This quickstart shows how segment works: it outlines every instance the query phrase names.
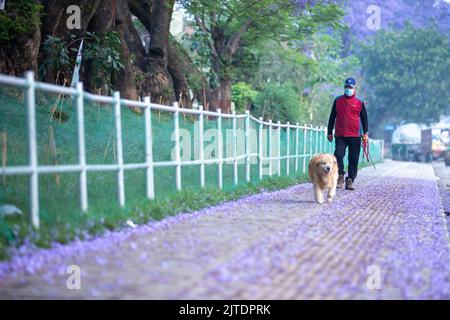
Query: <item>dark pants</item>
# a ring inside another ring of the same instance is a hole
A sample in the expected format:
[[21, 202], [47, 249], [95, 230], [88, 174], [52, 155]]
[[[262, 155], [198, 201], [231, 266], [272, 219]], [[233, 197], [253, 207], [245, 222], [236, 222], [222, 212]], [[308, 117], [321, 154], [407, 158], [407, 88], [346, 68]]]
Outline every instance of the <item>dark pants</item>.
[[359, 155], [360, 155], [361, 143], [361, 137], [335, 137], [335, 150], [334, 154], [337, 159], [339, 171], [339, 175], [345, 175], [343, 159], [344, 158], [347, 146], [349, 150], [348, 157], [348, 177], [354, 181], [357, 175]]

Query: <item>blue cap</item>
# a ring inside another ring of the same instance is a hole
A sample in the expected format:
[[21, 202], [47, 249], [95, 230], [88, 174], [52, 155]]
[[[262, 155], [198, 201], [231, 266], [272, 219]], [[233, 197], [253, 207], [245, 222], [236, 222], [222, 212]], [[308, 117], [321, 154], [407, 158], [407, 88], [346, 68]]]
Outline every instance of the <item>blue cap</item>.
[[347, 78], [345, 81], [345, 85], [343, 86], [351, 86], [352, 88], [356, 87], [356, 80], [354, 78], [350, 77], [351, 78]]

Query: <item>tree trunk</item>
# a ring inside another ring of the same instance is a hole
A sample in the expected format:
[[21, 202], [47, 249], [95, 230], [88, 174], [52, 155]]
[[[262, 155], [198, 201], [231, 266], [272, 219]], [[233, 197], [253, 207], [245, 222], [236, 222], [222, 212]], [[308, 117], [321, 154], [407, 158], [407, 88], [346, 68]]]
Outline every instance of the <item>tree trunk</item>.
[[222, 112], [227, 113], [231, 113], [231, 107], [232, 87], [232, 83], [230, 78], [221, 78], [220, 81], [219, 86], [213, 90], [213, 98], [212, 105], [214, 108], [218, 108], [222, 109]]
[[139, 19], [139, 20], [147, 30], [149, 33], [151, 29], [151, 21], [152, 11], [153, 1], [151, 0], [128, 0], [129, 8], [131, 13]]
[[176, 100], [174, 93], [172, 78], [167, 69], [168, 61], [168, 46], [170, 30], [170, 23], [173, 10], [174, 0], [154, 0], [152, 8], [150, 38], [150, 46], [148, 54], [149, 67], [143, 83], [142, 90], [146, 95], [150, 95], [153, 101], [161, 101], [162, 103], [169, 104]]
[[221, 108], [223, 113], [231, 113], [231, 108], [232, 86], [231, 78], [229, 75], [229, 69], [231, 65], [231, 56], [224, 53], [220, 51], [218, 51], [219, 56], [223, 58], [219, 62], [219, 59], [212, 58], [212, 67], [214, 71], [219, 77], [219, 86], [213, 89], [213, 95], [212, 106], [215, 108]]
[[[88, 26], [87, 31], [100, 35], [115, 29], [115, 0], [104, 0], [102, 4], [98, 8], [91, 20]], [[91, 92], [95, 92], [99, 94], [109, 94], [109, 84], [105, 83], [99, 88], [98, 88], [94, 78], [99, 77], [105, 79], [111, 79], [112, 74], [104, 75], [102, 70], [96, 70], [95, 66], [92, 65], [92, 61], [88, 60], [84, 60], [82, 63], [82, 74], [80, 78], [83, 82], [86, 89]]]
[[[84, 36], [88, 28], [89, 23], [99, 8], [101, 0], [75, 0], [71, 1], [67, 0], [50, 0], [46, 1], [43, 1], [45, 14], [42, 19], [42, 41], [45, 41], [48, 36], [58, 37], [65, 42], [70, 42], [70, 36], [74, 34], [76, 38], [80, 38]], [[69, 30], [67, 27], [67, 21], [70, 16], [66, 11], [70, 5], [76, 5], [80, 7], [81, 15], [80, 20], [80, 29]], [[44, 81], [52, 83], [63, 83], [62, 79], [58, 79], [59, 70], [53, 70], [53, 68], [49, 66], [45, 71]], [[79, 43], [78, 41], [73, 43], [69, 47], [69, 55], [74, 59], [76, 55], [76, 52], [72, 52], [70, 48], [78, 48]], [[48, 58], [44, 53], [40, 55], [39, 62], [40, 64]], [[68, 78], [68, 75], [63, 75], [63, 77]], [[64, 79], [69, 81], [72, 79]]]
[[134, 34], [130, 29], [131, 27], [134, 29], [131, 22], [131, 17], [128, 8], [127, 0], [115, 0], [116, 2], [117, 13], [116, 20], [116, 30], [119, 34], [121, 41], [122, 56], [121, 57], [125, 67], [118, 75], [115, 81], [115, 87], [114, 89], [121, 92], [121, 96], [128, 99], [139, 100], [139, 93], [136, 78], [136, 70], [131, 61], [129, 44], [133, 41], [127, 41], [126, 37]]
[[191, 102], [195, 99], [201, 104], [205, 105], [206, 109], [207, 102], [211, 100], [211, 92], [208, 81], [199, 69], [195, 67], [193, 61], [185, 50], [178, 43], [175, 38], [171, 37], [169, 40], [169, 52], [168, 69], [174, 81], [174, 89], [178, 98], [181, 92], [183, 92], [183, 96], [190, 90], [194, 93], [189, 106], [191, 106]]
[[[176, 96], [179, 101], [180, 94], [181, 92], [183, 106], [187, 107], [191, 107], [193, 99], [189, 99], [189, 88], [194, 92], [194, 99], [196, 99], [202, 104], [206, 105], [206, 101], [210, 101], [210, 91], [208, 81], [204, 76], [194, 65], [192, 60], [184, 49], [180, 46], [175, 38], [169, 36], [167, 68], [173, 80], [173, 84]], [[151, 24], [152, 2], [147, 0], [128, 0], [131, 13], [136, 16], [148, 31], [150, 33], [152, 29]]]
[[22, 76], [25, 71], [30, 70], [37, 72], [37, 60], [39, 52], [39, 48], [41, 39], [41, 34], [39, 28], [36, 27], [31, 34], [18, 37], [10, 46], [4, 47], [0, 47], [0, 73], [7, 74], [13, 76]]
[[186, 75], [183, 69], [182, 61], [180, 59], [180, 55], [178, 51], [178, 47], [175, 40], [170, 40], [168, 47], [168, 70], [173, 80], [173, 84], [176, 98], [179, 103], [182, 107], [189, 108], [191, 107], [191, 103], [189, 85]]
[[[63, 40], [69, 40], [70, 35], [74, 34], [78, 37], [84, 36], [90, 22], [100, 5], [104, 1], [98, 0], [50, 0], [46, 1], [43, 1], [45, 14], [42, 21], [42, 32], [44, 41], [47, 35], [57, 36]], [[72, 15], [65, 12], [70, 5], [76, 5], [80, 7], [81, 15], [80, 19], [81, 21], [80, 29], [69, 30], [67, 27], [67, 20]]]
[[[28, 24], [32, 24], [31, 28], [27, 28], [27, 33], [11, 35], [9, 40], [0, 41], [0, 73], [2, 73], [14, 76], [22, 76], [24, 72], [28, 70], [37, 71], [37, 60], [41, 38], [41, 33], [39, 27], [39, 14], [43, 12], [33, 12], [33, 16], [27, 16]], [[20, 4], [20, 0], [9, 0], [11, 1], [5, 4], [5, 10], [1, 13], [14, 22], [18, 17], [18, 13], [17, 9]], [[20, 18], [25, 18], [24, 16], [20, 16]]]
[[129, 49], [135, 56], [136, 60], [136, 65], [144, 71], [146, 70], [147, 64], [146, 54], [145, 49], [142, 43], [138, 33], [133, 24], [129, 6], [127, 0], [114, 0], [116, 3], [116, 10], [117, 14], [116, 21], [117, 26], [119, 23], [123, 25], [122, 29], [124, 33], [124, 38]]

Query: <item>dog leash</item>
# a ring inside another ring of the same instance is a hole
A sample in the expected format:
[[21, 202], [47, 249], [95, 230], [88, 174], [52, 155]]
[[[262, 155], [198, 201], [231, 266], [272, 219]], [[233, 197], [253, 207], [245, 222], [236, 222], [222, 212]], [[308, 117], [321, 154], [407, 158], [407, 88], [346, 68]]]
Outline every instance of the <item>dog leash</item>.
[[367, 160], [367, 161], [371, 163], [375, 170], [377, 168], [372, 160], [372, 156], [371, 158], [370, 152], [368, 140], [369, 139], [362, 139], [363, 157], [362, 157], [364, 160], [364, 156]]

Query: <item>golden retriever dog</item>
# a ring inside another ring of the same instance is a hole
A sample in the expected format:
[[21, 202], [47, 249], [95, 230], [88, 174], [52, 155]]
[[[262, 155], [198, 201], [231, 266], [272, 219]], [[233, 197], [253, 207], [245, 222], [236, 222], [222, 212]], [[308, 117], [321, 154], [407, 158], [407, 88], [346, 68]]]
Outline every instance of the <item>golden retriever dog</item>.
[[309, 163], [309, 177], [313, 185], [314, 191], [315, 200], [320, 204], [324, 203], [323, 195], [323, 191], [328, 190], [327, 199], [328, 203], [332, 202], [333, 198], [336, 194], [336, 190], [338, 177], [338, 170], [337, 161], [334, 155], [322, 153], [314, 156]]

